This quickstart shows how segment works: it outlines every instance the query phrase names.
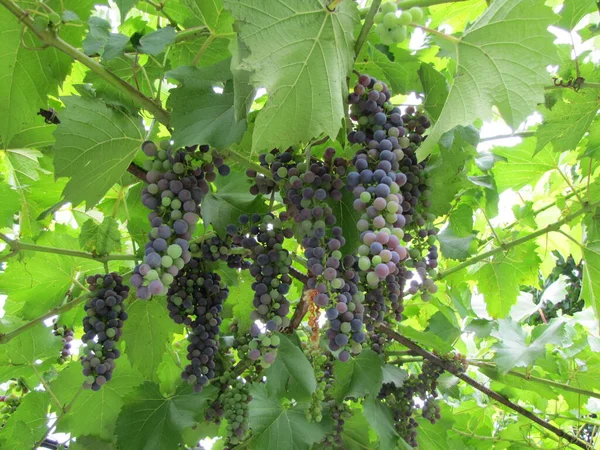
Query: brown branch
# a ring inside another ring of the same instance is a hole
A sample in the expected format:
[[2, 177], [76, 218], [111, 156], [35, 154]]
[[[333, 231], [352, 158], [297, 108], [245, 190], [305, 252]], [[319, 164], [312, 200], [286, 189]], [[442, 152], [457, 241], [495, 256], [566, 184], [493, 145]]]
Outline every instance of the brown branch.
[[465, 374], [458, 371], [457, 367], [434, 354], [424, 349], [414, 342], [382, 324], [375, 324], [381, 332], [413, 351], [418, 355], [432, 362], [441, 368], [454, 375], [471, 386], [507, 407], [526, 417], [540, 426], [573, 444], [581, 448], [588, 450], [591, 448], [587, 443], [538, 417], [537, 415], [514, 403], [498, 393], [488, 388]]
[[132, 162], [129, 166], [128, 165], [127, 171], [142, 181], [146, 182], [146, 172], [144, 169]]

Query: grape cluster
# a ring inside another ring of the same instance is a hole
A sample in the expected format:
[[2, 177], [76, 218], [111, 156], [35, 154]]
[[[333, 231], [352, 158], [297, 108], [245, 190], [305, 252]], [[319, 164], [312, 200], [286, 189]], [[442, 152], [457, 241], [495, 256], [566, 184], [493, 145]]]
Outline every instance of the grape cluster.
[[200, 243], [191, 242], [190, 246], [190, 250], [193, 256], [209, 262], [223, 261], [226, 262], [229, 268], [240, 269], [249, 269], [251, 264], [246, 257], [241, 246], [242, 238], [238, 232], [237, 227], [228, 227], [228, 233], [224, 238], [216, 235], [204, 240]]
[[315, 390], [312, 394], [310, 404], [305, 412], [307, 421], [321, 422], [323, 410], [323, 403], [328, 395], [332, 387], [333, 379], [333, 366], [327, 355], [323, 353], [319, 347], [309, 344], [303, 350], [311, 362], [315, 373], [315, 378], [317, 381], [317, 386]]
[[324, 449], [329, 450], [342, 450], [346, 448], [342, 437], [345, 421], [352, 417], [351, 409], [345, 403], [339, 404], [335, 403], [332, 399], [329, 403], [331, 417], [334, 422], [333, 429], [326, 437], [322, 443]]
[[114, 272], [106, 275], [87, 276], [87, 281], [91, 294], [84, 307], [87, 316], [83, 319], [84, 333], [82, 337], [84, 355], [81, 359], [83, 374], [86, 378], [82, 388], [97, 391], [108, 381], [112, 378], [112, 373], [115, 367], [115, 360], [120, 356], [120, 352], [116, 347], [122, 333], [123, 323], [128, 317], [123, 304], [129, 293], [129, 287], [123, 284], [123, 278]]
[[146, 244], [144, 262], [135, 268], [131, 281], [136, 288], [137, 297], [145, 300], [154, 295], [165, 295], [173, 279], [190, 259], [189, 242], [195, 227], [200, 218], [200, 203], [204, 195], [210, 191], [209, 183], [215, 180], [217, 175], [215, 169], [222, 175], [228, 175], [230, 170], [221, 157], [211, 155], [208, 146], [188, 147], [181, 149], [173, 149], [168, 141], [160, 142], [160, 150], [152, 141], [146, 141], [141, 148], [147, 156], [151, 157], [144, 166], [148, 171], [146, 177], [149, 184], [142, 190], [142, 203], [152, 211], [148, 216], [152, 227], [149, 233], [149, 242]]
[[5, 395], [0, 396], [0, 429], [4, 426], [6, 422], [17, 409], [21, 403], [23, 396], [29, 392], [27, 386], [20, 380], [11, 380], [6, 384]]
[[277, 148], [270, 152], [261, 154], [258, 157], [260, 165], [271, 172], [271, 177], [267, 177], [264, 173], [259, 172], [251, 167], [246, 170], [246, 175], [253, 181], [249, 191], [253, 195], [266, 195], [279, 190], [281, 182], [285, 180], [288, 176], [288, 170], [296, 165], [296, 161], [293, 153], [293, 149], [290, 148], [284, 152], [280, 152]]
[[374, 17], [375, 31], [379, 36], [383, 44], [387, 45], [391, 45], [399, 43], [405, 40], [407, 36], [407, 30], [406, 26], [412, 23], [419, 23], [423, 20], [424, 16], [423, 10], [418, 7], [413, 7], [405, 11], [399, 11], [394, 1], [382, 4], [379, 10]]
[[53, 328], [53, 334], [62, 338], [63, 346], [60, 354], [58, 358], [58, 363], [63, 364], [67, 359], [70, 355], [71, 343], [73, 339], [73, 330], [72, 330], [65, 326], [60, 326], [54, 321]]
[[248, 406], [252, 398], [248, 391], [248, 385], [240, 378], [236, 377], [233, 372], [227, 371], [220, 377], [220, 382], [224, 389], [219, 398], [219, 402], [222, 407], [223, 415], [227, 422], [226, 432], [227, 436], [224, 450], [230, 450], [237, 445], [244, 441], [247, 437], [249, 432], [248, 425]]
[[224, 301], [230, 293], [218, 274], [203, 271], [198, 259], [193, 258], [175, 278], [169, 289], [167, 298], [170, 317], [178, 324], [183, 324], [192, 330], [188, 335], [187, 358], [189, 363], [181, 374], [182, 378], [198, 392], [215, 376], [215, 357], [219, 348], [219, 328], [222, 322], [221, 315]]

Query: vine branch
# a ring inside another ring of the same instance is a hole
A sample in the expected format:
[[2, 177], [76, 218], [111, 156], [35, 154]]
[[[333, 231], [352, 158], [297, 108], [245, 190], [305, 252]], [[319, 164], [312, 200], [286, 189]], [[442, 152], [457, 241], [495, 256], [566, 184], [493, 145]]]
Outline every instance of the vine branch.
[[46, 313], [31, 321], [5, 334], [0, 334], [0, 344], [5, 344], [17, 336], [49, 318], [56, 315], [59, 315], [70, 310], [84, 302], [88, 299], [88, 295], [85, 294], [61, 306], [52, 309]]
[[63, 40], [51, 30], [40, 30], [36, 28], [34, 22], [27, 11], [23, 10], [21, 7], [11, 0], [0, 0], [0, 5], [2, 5], [28, 28], [47, 46], [53, 47], [69, 56], [87, 67], [93, 72], [117, 89], [141, 107], [153, 114], [155, 118], [166, 126], [169, 125], [170, 118], [169, 113], [153, 100], [145, 95], [113, 73], [108, 70], [98, 62]]
[[600, 201], [592, 204], [586, 203], [584, 205], [581, 209], [567, 216], [560, 220], [541, 229], [515, 240], [509, 242], [505, 242], [503, 246], [497, 247], [487, 252], [482, 253], [471, 258], [445, 271], [440, 272], [437, 279], [441, 279], [459, 271], [487, 258], [503, 252], [511, 248], [537, 238], [538, 237], [558, 230], [564, 225], [570, 222], [582, 214], [592, 211], [596, 207], [600, 206]]
[[10, 239], [4, 234], [0, 233], [0, 239], [6, 242], [12, 251], [33, 251], [63, 255], [94, 260], [103, 263], [110, 261], [121, 260], [121, 261], [128, 260], [135, 260], [138, 258], [134, 255], [112, 255], [98, 256], [91, 253], [73, 250], [51, 247], [43, 246], [21, 242], [17, 240]]
[[375, 324], [380, 331], [416, 353], [426, 359], [455, 376], [486, 395], [518, 413], [526, 417], [547, 430], [575, 445], [586, 450], [590, 448], [585, 442], [542, 419], [533, 413], [514, 403], [498, 393], [488, 388], [467, 375], [458, 371], [456, 367], [430, 352], [424, 349], [414, 342], [382, 324]]
[[354, 59], [356, 61], [361, 51], [363, 46], [367, 39], [370, 31], [374, 23], [374, 18], [383, 0], [373, 0], [370, 9], [369, 9], [365, 18], [365, 21], [361, 29], [355, 45], [354, 51], [355, 55]]

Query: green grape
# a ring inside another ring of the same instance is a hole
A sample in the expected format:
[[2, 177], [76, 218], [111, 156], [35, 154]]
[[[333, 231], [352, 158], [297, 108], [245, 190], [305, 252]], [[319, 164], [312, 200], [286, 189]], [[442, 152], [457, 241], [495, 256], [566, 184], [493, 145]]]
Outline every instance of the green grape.
[[407, 33], [406, 32], [406, 28], [402, 26], [398, 26], [400, 27], [397, 27], [391, 31], [391, 36], [395, 43], [399, 43], [404, 41], [406, 37]]
[[392, 13], [388, 13], [384, 16], [382, 24], [388, 28], [393, 28], [397, 25], [398, 21], [398, 19], [395, 14], [395, 12]]
[[412, 17], [412, 21], [418, 23], [424, 18], [424, 14], [422, 9], [418, 7], [414, 7], [410, 9], [409, 10], [409, 11]]
[[398, 24], [401, 25], [405, 26], [410, 24], [413, 20], [412, 14], [408, 11], [403, 11], [399, 17], [398, 20]]
[[168, 247], [167, 252], [168, 256], [169, 256], [174, 259], [175, 259], [179, 258], [182, 254], [182, 247], [176, 244], [173, 244]]
[[47, 29], [49, 22], [48, 18], [44, 16], [35, 16], [34, 21], [34, 26], [36, 30], [41, 31]]
[[376, 24], [380, 24], [382, 21], [385, 13], [379, 12], [375, 14], [374, 19], [374, 23]]
[[388, 2], [381, 5], [380, 10], [384, 15], [388, 13], [393, 12], [395, 13], [397, 10], [397, 5], [393, 2]]
[[383, 33], [380, 34], [380, 38], [382, 43], [389, 46], [394, 44], [394, 42], [391, 36], [391, 34], [390, 30], [386, 29]]
[[61, 15], [55, 12], [51, 12], [53, 13], [50, 13], [49, 18], [50, 22], [54, 25], [57, 25], [61, 23]]

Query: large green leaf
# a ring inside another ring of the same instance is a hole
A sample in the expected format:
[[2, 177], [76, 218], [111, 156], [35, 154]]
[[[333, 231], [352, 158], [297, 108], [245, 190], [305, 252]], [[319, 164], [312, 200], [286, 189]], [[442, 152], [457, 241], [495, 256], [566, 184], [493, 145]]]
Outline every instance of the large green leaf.
[[210, 400], [214, 400], [217, 391], [213, 386], [208, 386], [200, 393], [195, 393], [187, 386], [172, 396], [166, 398], [161, 395], [158, 385], [146, 382], [134, 390], [123, 407], [117, 421], [115, 432], [117, 436], [119, 447], [131, 450], [156, 450], [174, 448], [181, 442], [181, 435], [185, 429], [195, 425], [201, 417]]
[[600, 107], [600, 97], [595, 90], [585, 90], [578, 92], [567, 90], [563, 93], [563, 100], [554, 105], [551, 110], [542, 110], [544, 117], [544, 122], [536, 132], [537, 142], [536, 153], [541, 150], [550, 142], [555, 151], [561, 151], [575, 150], [579, 142], [590, 127]]
[[258, 116], [253, 136], [253, 150], [258, 151], [277, 147], [284, 148], [299, 142], [305, 142], [324, 132], [334, 138], [338, 133], [344, 114], [344, 104], [346, 93], [346, 79], [352, 66], [354, 41], [353, 32], [357, 17], [357, 9], [354, 2], [342, 2], [335, 13], [330, 13], [321, 0], [292, 0], [284, 2], [265, 2], [261, 0], [225, 0], [224, 5], [231, 10], [238, 23], [239, 35], [251, 52], [246, 61], [248, 68], [254, 71], [253, 85], [265, 87], [269, 95], [267, 103]]
[[418, 72], [425, 94], [425, 109], [430, 118], [435, 122], [439, 117], [448, 96], [449, 87], [448, 82], [444, 75], [439, 72], [430, 64], [422, 63]]
[[172, 339], [172, 334], [181, 331], [168, 316], [168, 312], [163, 299], [152, 301], [134, 301], [128, 308], [129, 319], [123, 333], [127, 348], [127, 354], [134, 368], [140, 371], [147, 380], [156, 380], [156, 370], [161, 363], [163, 356], [166, 351], [166, 346]]
[[103, 196], [120, 178], [126, 170], [144, 139], [140, 118], [131, 116], [118, 110], [111, 108], [102, 102], [78, 97], [67, 97], [62, 99], [67, 106], [61, 116], [61, 123], [55, 132], [56, 142], [54, 149], [55, 176], [71, 178], [63, 192], [65, 199], [76, 205], [85, 201], [88, 208], [98, 203]]
[[105, 217], [102, 223], [98, 224], [91, 218], [83, 224], [79, 237], [79, 241], [83, 249], [87, 250], [99, 255], [105, 255], [112, 252], [120, 247], [120, 233], [118, 227], [118, 223], [113, 217]]
[[540, 260], [536, 252], [536, 245], [533, 241], [512, 248], [508, 251], [492, 257], [489, 261], [479, 266], [471, 276], [478, 282], [479, 292], [484, 295], [488, 313], [495, 318], [505, 317], [515, 303], [520, 291], [520, 285], [536, 285]]
[[376, 433], [379, 439], [381, 448], [390, 449], [395, 448], [401, 438], [397, 433], [395, 429], [393, 413], [390, 407], [383, 403], [375, 396], [369, 396], [365, 401], [363, 405], [363, 413], [370, 425]]
[[585, 300], [587, 305], [592, 307], [596, 315], [597, 320], [600, 324], [600, 241], [592, 241], [594, 242], [587, 243], [583, 251], [585, 262], [583, 269], [583, 275], [581, 297]]
[[0, 198], [2, 198], [2, 202], [0, 202], [0, 227], [11, 227], [15, 221], [13, 216], [20, 210], [20, 204], [17, 192], [0, 177]]
[[3, 448], [23, 449], [28, 448], [37, 448], [36, 444], [44, 435], [47, 430], [48, 424], [47, 414], [50, 401], [50, 397], [48, 393], [44, 392], [31, 392], [24, 397], [22, 402], [18, 407], [14, 414], [11, 415], [5, 425], [0, 431], [0, 442]]
[[333, 394], [335, 398], [342, 399], [349, 397], [361, 397], [368, 393], [376, 397], [381, 387], [383, 381], [382, 360], [376, 353], [371, 350], [363, 350], [358, 356], [351, 358], [349, 362], [343, 363], [337, 360], [334, 366], [334, 377], [336, 381]]
[[527, 344], [527, 335], [521, 326], [510, 319], [498, 321], [498, 331], [493, 334], [499, 341], [492, 347], [496, 353], [495, 358], [498, 368], [502, 373], [506, 373], [514, 367], [527, 367], [533, 364], [537, 359], [545, 354], [545, 346], [551, 343], [560, 344], [564, 338], [564, 322], [558, 319], [554, 320], [547, 325], [542, 326], [543, 331], [538, 334], [537, 338], [534, 338], [531, 343]]
[[565, 0], [563, 8], [560, 13], [561, 18], [557, 25], [570, 31], [574, 29], [575, 27], [586, 14], [597, 11], [597, 0]]
[[473, 211], [471, 207], [464, 203], [460, 203], [449, 215], [449, 220], [448, 225], [438, 236], [441, 252], [445, 257], [453, 259], [463, 259], [469, 256], [469, 249], [474, 238], [473, 231]]
[[139, 372], [132, 369], [126, 357], [121, 357], [116, 362], [116, 367], [113, 373], [113, 378], [98, 392], [82, 390], [83, 376], [81, 372], [81, 365], [76, 361], [72, 362], [65, 370], [61, 371], [57, 379], [52, 382], [51, 389], [61, 403], [66, 404], [73, 402], [71, 408], [68, 413], [62, 416], [57, 425], [58, 431], [68, 432], [74, 435], [88, 435], [107, 440], [113, 440], [115, 425], [126, 396], [130, 395], [133, 389], [142, 383], [143, 379]]
[[[418, 151], [421, 159], [429, 154], [443, 133], [458, 125], [468, 125], [479, 119], [490, 119], [492, 115], [492, 106], [496, 106], [502, 117], [511, 127], [516, 128], [544, 99], [544, 87], [550, 82], [546, 67], [557, 59], [553, 36], [547, 29], [557, 18], [543, 0], [495, 0], [455, 44], [457, 71], [446, 102], [438, 120], [430, 132], [430, 137]], [[523, 25], [523, 17], [527, 17], [527, 26]]]
[[306, 420], [304, 409], [299, 405], [289, 408], [283, 407], [276, 398], [269, 397], [265, 386], [261, 384], [254, 384], [251, 390], [253, 398], [249, 408], [249, 423], [252, 430], [252, 436], [249, 447], [256, 450], [269, 449], [309, 450], [311, 444], [321, 441], [325, 436], [325, 432], [320, 424], [311, 423]]
[[499, 193], [507, 189], [518, 190], [527, 185], [535, 185], [542, 175], [551, 170], [557, 169], [559, 155], [553, 152], [548, 148], [536, 154], [535, 153], [536, 143], [535, 139], [526, 139], [520, 144], [514, 147], [498, 147], [493, 150], [493, 154], [506, 158], [504, 162], [500, 161], [495, 164], [493, 171]]
[[288, 376], [308, 394], [312, 394], [316, 388], [317, 384], [312, 366], [300, 348], [292, 342], [289, 338], [284, 335], [279, 333], [281, 343], [278, 349], [277, 358], [282, 360], [283, 364], [287, 370]]

